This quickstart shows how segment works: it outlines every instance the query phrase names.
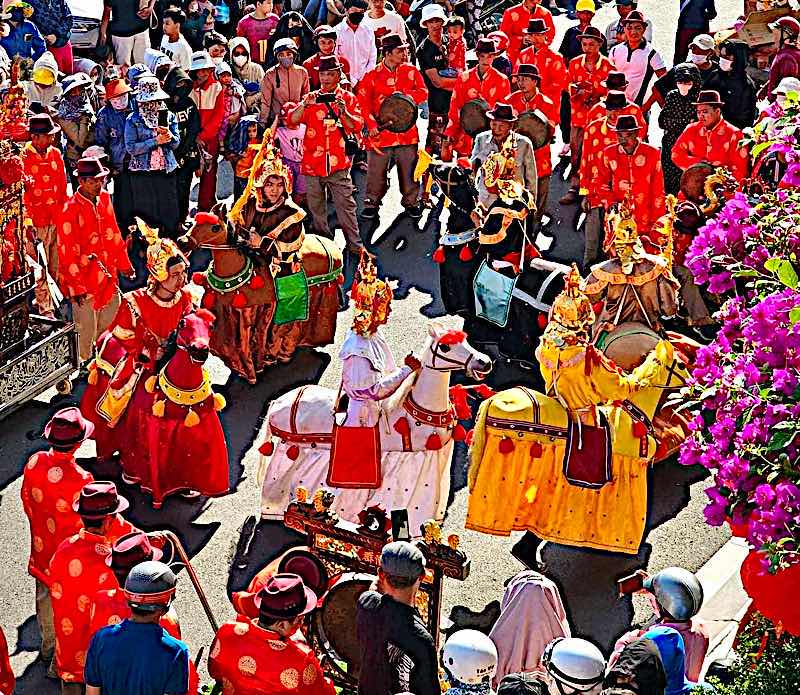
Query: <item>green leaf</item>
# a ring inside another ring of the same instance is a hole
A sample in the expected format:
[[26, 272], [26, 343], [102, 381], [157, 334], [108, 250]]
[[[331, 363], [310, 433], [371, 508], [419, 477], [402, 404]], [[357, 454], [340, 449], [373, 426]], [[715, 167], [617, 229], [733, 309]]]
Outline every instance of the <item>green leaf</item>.
[[756, 145], [752, 148], [751, 155], [755, 160], [759, 155], [773, 144], [772, 141], [766, 141]]
[[771, 272], [775, 272], [779, 267], [783, 260], [779, 258], [769, 258], [765, 263], [765, 269]]
[[750, 269], [741, 269], [743, 270], [738, 270], [733, 273], [733, 276], [742, 278], [753, 277], [758, 277], [759, 273], [757, 271]]
[[777, 273], [779, 279], [783, 284], [792, 289], [796, 289], [800, 280], [793, 266], [790, 261], [782, 261]]
[[800, 321], [800, 307], [796, 307], [791, 309], [789, 313], [789, 319], [793, 325]]

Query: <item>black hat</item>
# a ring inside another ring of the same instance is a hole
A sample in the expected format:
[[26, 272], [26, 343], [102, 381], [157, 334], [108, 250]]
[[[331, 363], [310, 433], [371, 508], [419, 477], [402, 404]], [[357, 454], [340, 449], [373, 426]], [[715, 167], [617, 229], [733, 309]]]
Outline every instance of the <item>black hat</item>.
[[597, 41], [601, 44], [604, 43], [605, 39], [603, 35], [599, 29], [592, 26], [588, 26], [582, 33], [577, 36], [578, 39], [592, 39]]
[[279, 573], [270, 578], [266, 584], [257, 594], [255, 602], [260, 614], [274, 620], [290, 620], [298, 616], [310, 613], [317, 605], [317, 596], [310, 588], [306, 587], [302, 579], [299, 575], [288, 573]]
[[124, 593], [127, 602], [136, 609], [147, 612], [155, 612], [168, 607], [175, 593], [177, 578], [168, 565], [154, 560], [149, 560], [138, 564], [131, 569], [125, 582]]
[[69, 407], [57, 411], [46, 425], [43, 432], [43, 438], [52, 445], [66, 447], [76, 445], [93, 436], [95, 429], [94, 424], [83, 415], [78, 407]]
[[368, 8], [368, 3], [364, 0], [345, 0], [345, 10], [352, 8], [367, 10]]
[[629, 15], [620, 21], [624, 24], [631, 23], [640, 23], [646, 25], [647, 21], [644, 16], [642, 12], [638, 10], [634, 10], [627, 14]]
[[332, 26], [325, 24], [317, 27], [314, 31], [314, 35], [316, 38], [325, 37], [337, 37], [337, 32]]
[[318, 72], [329, 71], [341, 71], [341, 63], [336, 55], [329, 56], [320, 56], [318, 66]]
[[486, 112], [487, 117], [492, 120], [502, 121], [512, 123], [517, 120], [517, 114], [511, 105], [498, 102], [493, 109]]
[[535, 79], [539, 82], [541, 82], [541, 76], [536, 66], [531, 64], [523, 63], [518, 65], [516, 70], [512, 76], [524, 76], [529, 77]]
[[501, 680], [497, 690], [497, 695], [547, 695], [548, 691], [548, 686], [540, 677], [529, 672], [525, 673], [516, 673], [508, 674]]
[[381, 48], [385, 53], [400, 48], [407, 48], [409, 45], [398, 33], [390, 33], [383, 36], [381, 40]]
[[694, 233], [704, 224], [705, 219], [698, 206], [694, 203], [687, 200], [679, 203], [676, 208], [674, 225], [677, 230], [687, 233]]
[[109, 175], [110, 171], [103, 166], [99, 159], [87, 157], [84, 157], [78, 160], [76, 170], [76, 176], [79, 178], [101, 178]]
[[624, 114], [618, 117], [614, 130], [617, 132], [624, 132], [639, 131], [640, 126], [634, 115]]
[[625, 108], [628, 104], [627, 98], [624, 92], [615, 90], [610, 90], [606, 96], [604, 104], [606, 110], [619, 110]]
[[539, 18], [533, 18], [529, 20], [527, 28], [522, 32], [528, 34], [540, 34], [547, 33], [547, 27], [543, 19]]
[[497, 54], [497, 44], [493, 40], [483, 37], [478, 39], [475, 45], [475, 54], [488, 54], [493, 55]]
[[623, 72], [617, 71], [611, 71], [603, 82], [600, 85], [610, 90], [624, 90], [628, 83], [627, 77]]
[[722, 107], [724, 103], [719, 92], [715, 90], [701, 90], [694, 105], [708, 105]]
[[84, 485], [77, 500], [73, 504], [73, 511], [77, 512], [79, 516], [90, 519], [99, 520], [123, 511], [129, 507], [129, 503], [125, 498], [118, 495], [116, 485], [109, 481], [95, 481]]

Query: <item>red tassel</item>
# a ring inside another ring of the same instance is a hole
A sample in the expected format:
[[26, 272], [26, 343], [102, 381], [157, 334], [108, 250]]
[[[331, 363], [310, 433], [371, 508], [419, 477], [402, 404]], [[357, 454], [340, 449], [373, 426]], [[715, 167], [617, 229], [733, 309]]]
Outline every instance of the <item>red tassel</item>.
[[469, 159], [465, 157], [459, 157], [456, 161], [457, 165], [461, 168], [466, 169], [471, 169], [471, 164]]
[[488, 386], [489, 385], [483, 384], [478, 384], [474, 389], [475, 394], [479, 396], [483, 399], [487, 399], [496, 394], [497, 393]]
[[456, 418], [460, 420], [465, 420], [471, 418], [471, 411], [467, 402], [468, 392], [462, 385], [457, 385], [449, 388], [449, 397], [455, 408]]
[[410, 432], [410, 426], [406, 417], [401, 417], [394, 423], [393, 428], [396, 432], [402, 436], [408, 435]]
[[211, 309], [214, 307], [216, 299], [214, 293], [210, 291], [206, 291], [203, 296], [201, 303], [202, 307], [207, 309]]
[[433, 433], [427, 438], [425, 446], [426, 450], [439, 450], [442, 448], [442, 444], [440, 436], [436, 433]]
[[455, 441], [465, 441], [467, 434], [466, 430], [461, 424], [457, 424], [453, 430], [452, 437]]
[[637, 421], [633, 423], [632, 430], [634, 437], [641, 439], [647, 435], [647, 427], [643, 422]]
[[247, 305], [247, 301], [243, 293], [237, 291], [233, 299], [232, 304], [233, 308], [245, 308]]
[[265, 456], [271, 456], [274, 451], [274, 443], [270, 440], [266, 440], [259, 448], [260, 453]]
[[503, 437], [500, 442], [498, 446], [498, 450], [503, 454], [508, 454], [514, 450], [514, 442], [509, 438]]
[[192, 273], [192, 283], [201, 286], [205, 286], [206, 276], [204, 273], [198, 272]]
[[543, 313], [539, 313], [537, 317], [537, 322], [540, 329], [543, 330], [545, 329], [548, 323], [548, 317]]
[[254, 274], [249, 284], [249, 287], [254, 290], [262, 289], [265, 285], [264, 279], [259, 275]]
[[530, 453], [531, 458], [536, 459], [541, 458], [543, 451], [542, 445], [538, 442], [533, 442], [531, 445], [529, 453]]
[[441, 245], [433, 252], [432, 259], [435, 263], [440, 264], [444, 263], [445, 259], [445, 254], [444, 249]]
[[465, 439], [465, 443], [469, 446], [471, 446], [474, 440], [474, 429], [470, 429], [467, 433]]
[[474, 255], [469, 245], [464, 245], [459, 253], [459, 259], [463, 262], [468, 262], [473, 259]]
[[343, 285], [345, 281], [343, 273], [340, 273], [336, 278], [336, 280], [337, 284], [341, 286]]
[[292, 460], [296, 460], [298, 458], [300, 451], [299, 447], [295, 444], [289, 447], [286, 452], [287, 457]]

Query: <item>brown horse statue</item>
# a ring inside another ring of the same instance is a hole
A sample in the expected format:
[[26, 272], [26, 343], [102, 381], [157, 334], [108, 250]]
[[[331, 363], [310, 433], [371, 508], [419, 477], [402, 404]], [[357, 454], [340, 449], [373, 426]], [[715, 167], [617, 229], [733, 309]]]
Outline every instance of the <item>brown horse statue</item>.
[[[211, 352], [222, 359], [227, 366], [251, 383], [255, 383], [257, 374], [278, 361], [287, 362], [286, 340], [273, 340], [275, 315], [278, 305], [275, 282], [268, 263], [235, 234], [232, 225], [227, 224], [227, 210], [219, 203], [208, 213], [198, 213], [189, 232], [179, 240], [186, 253], [198, 248], [211, 250], [212, 261], [205, 273], [196, 274], [193, 280], [205, 288], [203, 303], [216, 317], [211, 339]], [[341, 251], [331, 239], [306, 234], [298, 255], [308, 291], [307, 318], [298, 322], [300, 329], [293, 334], [293, 348], [323, 346], [333, 343], [339, 303], [338, 286], [342, 279], [343, 260]]]

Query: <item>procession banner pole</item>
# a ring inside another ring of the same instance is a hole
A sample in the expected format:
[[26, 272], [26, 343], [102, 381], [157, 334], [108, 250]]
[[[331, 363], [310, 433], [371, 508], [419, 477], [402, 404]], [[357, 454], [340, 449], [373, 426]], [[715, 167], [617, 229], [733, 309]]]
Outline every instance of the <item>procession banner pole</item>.
[[163, 532], [164, 534], [173, 545], [185, 566], [206, 615], [215, 633], [219, 631], [219, 625], [213, 613], [205, 593], [200, 584], [199, 579], [178, 537], [171, 531], [168, 530]]

